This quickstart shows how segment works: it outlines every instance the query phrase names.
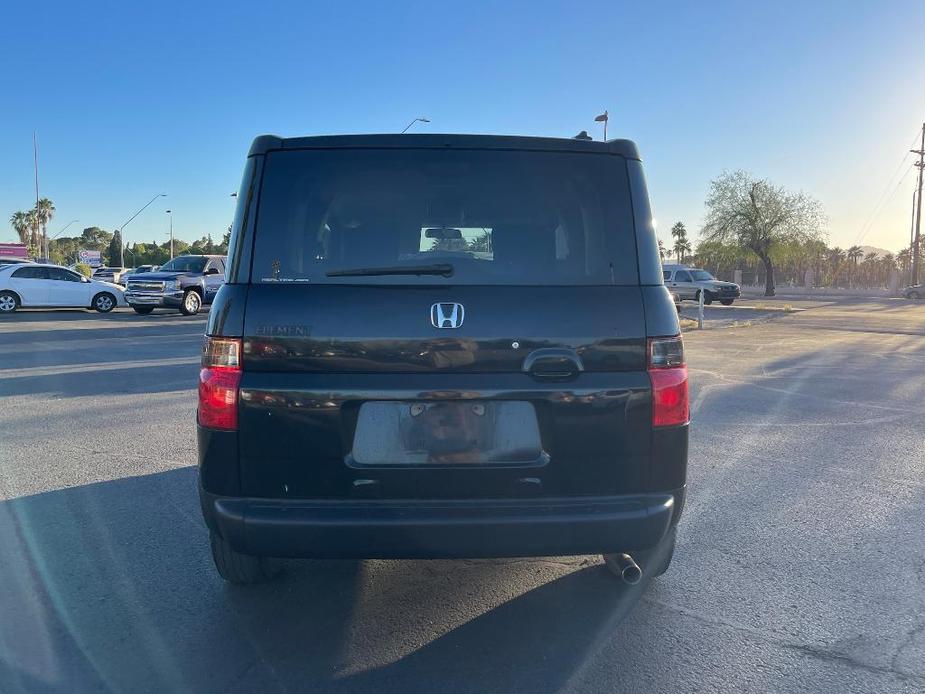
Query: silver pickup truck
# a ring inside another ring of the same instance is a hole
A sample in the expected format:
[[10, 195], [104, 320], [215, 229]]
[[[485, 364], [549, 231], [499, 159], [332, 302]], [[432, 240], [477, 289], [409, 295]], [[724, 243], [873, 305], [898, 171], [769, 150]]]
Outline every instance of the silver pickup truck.
[[158, 271], [128, 276], [125, 297], [128, 304], [138, 313], [143, 315], [151, 313], [155, 308], [167, 308], [178, 310], [185, 315], [195, 315], [203, 305], [211, 304], [220, 287], [224, 284], [225, 256], [209, 255], [185, 255], [177, 257], [162, 265]]

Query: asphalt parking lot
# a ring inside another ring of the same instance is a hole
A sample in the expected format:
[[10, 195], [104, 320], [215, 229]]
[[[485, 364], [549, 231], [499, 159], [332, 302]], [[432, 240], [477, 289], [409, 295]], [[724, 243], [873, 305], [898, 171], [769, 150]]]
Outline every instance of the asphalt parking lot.
[[804, 311], [775, 313], [750, 325], [689, 332], [686, 341], [693, 385], [689, 500], [670, 573], [646, 586], [627, 587], [614, 582], [594, 556], [546, 560], [292, 562], [279, 582], [246, 590], [224, 585], [213, 569], [195, 490], [194, 389], [205, 316], [22, 312], [0, 320], [0, 692], [20, 691], [703, 692], [923, 692], [925, 682], [925, 305], [895, 300], [834, 299], [789, 303]]

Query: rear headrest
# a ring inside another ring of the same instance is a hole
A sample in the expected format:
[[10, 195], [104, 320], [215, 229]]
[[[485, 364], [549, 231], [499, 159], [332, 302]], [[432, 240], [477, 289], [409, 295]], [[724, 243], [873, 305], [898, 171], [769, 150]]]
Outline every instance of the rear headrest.
[[353, 267], [382, 265], [393, 263], [398, 259], [398, 241], [396, 233], [392, 230], [380, 228], [373, 226], [364, 226], [352, 229], [343, 228], [338, 231], [341, 241], [342, 262]]
[[492, 244], [495, 261], [509, 264], [515, 267], [521, 266], [527, 268], [552, 269], [555, 263], [556, 251], [555, 228], [551, 225], [530, 224], [532, 225], [516, 225], [494, 228], [492, 232]]

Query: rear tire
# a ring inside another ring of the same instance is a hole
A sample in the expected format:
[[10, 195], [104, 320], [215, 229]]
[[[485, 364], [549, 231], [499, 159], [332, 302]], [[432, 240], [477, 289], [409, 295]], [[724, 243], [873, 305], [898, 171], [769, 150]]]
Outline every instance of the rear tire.
[[[663, 575], [668, 569], [671, 563], [677, 542], [677, 525], [671, 527], [658, 546], [650, 550], [640, 551], [630, 553], [636, 563], [640, 566], [644, 580], [653, 578]], [[619, 578], [620, 574], [615, 558], [616, 554], [611, 555], [605, 554], [603, 558], [609, 571]]]
[[14, 312], [18, 309], [20, 304], [18, 296], [12, 292], [8, 291], [0, 292], [0, 314], [9, 314]]
[[187, 290], [183, 297], [183, 298], [180, 308], [180, 312], [184, 315], [189, 316], [196, 315], [199, 311], [202, 304], [202, 300], [199, 294], [194, 290]]
[[153, 312], [154, 307], [150, 306], [132, 306], [133, 310], [137, 313], [141, 315], [147, 315]]
[[92, 308], [101, 313], [107, 313], [113, 310], [117, 304], [117, 299], [113, 294], [106, 292], [102, 292], [93, 297], [91, 304]]
[[720, 303], [725, 306], [731, 306], [735, 300], [731, 299], [722, 299], [721, 298]]
[[279, 562], [265, 557], [259, 557], [238, 552], [232, 548], [230, 544], [215, 533], [210, 531], [210, 541], [212, 556], [218, 573], [227, 582], [242, 585], [252, 585], [261, 583], [271, 580], [279, 574], [281, 568]]

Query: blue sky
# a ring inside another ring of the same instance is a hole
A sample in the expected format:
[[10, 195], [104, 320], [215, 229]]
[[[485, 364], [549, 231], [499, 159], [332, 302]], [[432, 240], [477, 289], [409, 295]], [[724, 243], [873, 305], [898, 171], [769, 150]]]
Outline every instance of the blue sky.
[[570, 136], [582, 128], [601, 136], [592, 118], [606, 107], [612, 116], [608, 135], [636, 139], [643, 154], [661, 235], [679, 218], [693, 231], [698, 230], [709, 180], [725, 169], [741, 168], [819, 197], [828, 212], [830, 241], [846, 247], [856, 242], [897, 250], [907, 243], [913, 178], [909, 158], [900, 164], [925, 116], [925, 1], [639, 3], [616, 3], [431, 3], [277, 3], [63, 3], [9, 3], [4, 12], [5, 29], [0, 53], [0, 241], [15, 238], [5, 220], [34, 201], [31, 132], [38, 130], [42, 195], [52, 198], [59, 209], [51, 233], [76, 217], [83, 226], [117, 227], [156, 193], [168, 193], [126, 228], [127, 241], [165, 240], [170, 208], [178, 237], [219, 236], [229, 222], [244, 156], [253, 136], [268, 132], [284, 135], [398, 131], [418, 114], [432, 119], [424, 131]]

